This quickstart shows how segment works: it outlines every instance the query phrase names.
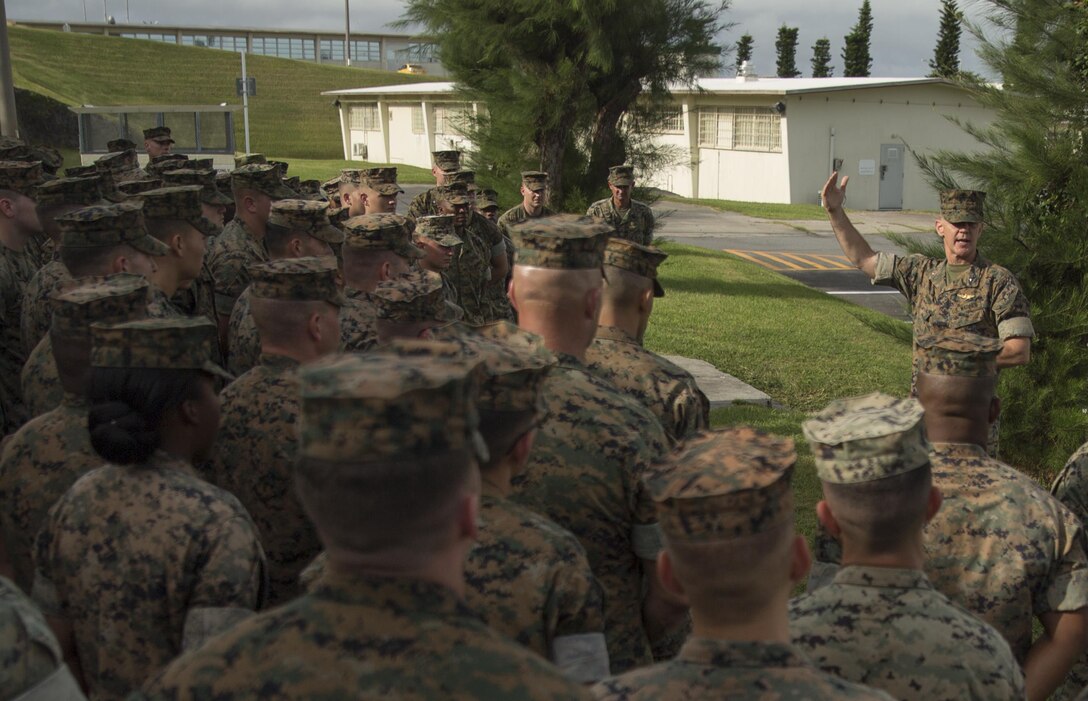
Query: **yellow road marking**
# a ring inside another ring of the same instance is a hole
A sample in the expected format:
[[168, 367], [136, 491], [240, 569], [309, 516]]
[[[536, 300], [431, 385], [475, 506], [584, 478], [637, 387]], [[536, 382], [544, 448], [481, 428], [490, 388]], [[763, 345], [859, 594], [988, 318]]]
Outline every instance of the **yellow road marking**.
[[730, 249], [724, 249], [726, 252], [775, 271], [783, 272], [792, 271], [826, 271], [849, 270], [854, 269], [845, 256], [840, 256], [819, 254], [795, 253], [780, 251], [773, 252]]

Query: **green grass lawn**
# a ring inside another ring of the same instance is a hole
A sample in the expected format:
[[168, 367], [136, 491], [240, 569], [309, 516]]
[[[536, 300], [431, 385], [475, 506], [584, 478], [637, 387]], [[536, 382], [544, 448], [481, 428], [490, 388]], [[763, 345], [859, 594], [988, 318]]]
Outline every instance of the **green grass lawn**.
[[[240, 104], [242, 99], [235, 95], [235, 79], [240, 76], [240, 59], [236, 53], [212, 49], [163, 44], [159, 42], [25, 28], [13, 25], [9, 30], [15, 86], [44, 94], [68, 105], [179, 104]], [[256, 152], [273, 153], [285, 158], [338, 158], [343, 154], [338, 112], [331, 99], [320, 95], [321, 91], [426, 81], [424, 77], [252, 55], [246, 57], [248, 74], [257, 80], [257, 95], [250, 99], [251, 149]], [[236, 112], [235, 135], [239, 150], [244, 148], [242, 113]]]
[[397, 179], [400, 184], [434, 184], [434, 178], [430, 170], [413, 166], [401, 164], [379, 164], [355, 160], [351, 161], [296, 158], [274, 155], [269, 155], [269, 159], [289, 161], [288, 175], [297, 176], [304, 180], [309, 179], [327, 180], [339, 174], [341, 169], [350, 168], [358, 169], [390, 165], [397, 168]]
[[687, 198], [667, 196], [661, 199], [666, 200], [706, 206], [723, 211], [733, 212], [756, 218], [778, 220], [822, 220], [826, 218], [826, 212], [817, 204], [795, 204], [759, 203], [712, 199]]

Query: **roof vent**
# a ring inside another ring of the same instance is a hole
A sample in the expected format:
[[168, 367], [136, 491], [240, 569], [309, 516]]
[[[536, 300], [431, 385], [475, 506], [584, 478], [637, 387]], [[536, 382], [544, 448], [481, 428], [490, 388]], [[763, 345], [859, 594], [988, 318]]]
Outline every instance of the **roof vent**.
[[737, 72], [736, 79], [737, 82], [753, 82], [758, 80], [759, 76], [750, 65], [748, 61], [743, 61]]

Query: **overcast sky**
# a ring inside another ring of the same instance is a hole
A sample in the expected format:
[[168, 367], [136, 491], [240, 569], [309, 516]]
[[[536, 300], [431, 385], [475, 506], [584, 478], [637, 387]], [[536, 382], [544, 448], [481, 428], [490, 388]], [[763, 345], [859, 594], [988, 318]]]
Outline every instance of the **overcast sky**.
[[[199, 26], [235, 26], [310, 29], [343, 29], [345, 4], [340, 0], [229, 0], [185, 0], [176, 3], [163, 0], [5, 0], [9, 20], [44, 19], [62, 21], [83, 21], [85, 9], [89, 19], [102, 21], [103, 7], [121, 23], [128, 15], [133, 23], [155, 22]], [[755, 37], [754, 67], [760, 75], [774, 75], [776, 31], [783, 23], [799, 27], [798, 68], [807, 76], [810, 72], [811, 45], [824, 36], [831, 40], [835, 76], [842, 76], [841, 53], [843, 38], [856, 21], [860, 0], [734, 0], [727, 19], [737, 26], [722, 36], [722, 45], [732, 45], [746, 31]], [[871, 0], [875, 20], [872, 47], [874, 76], [919, 76], [928, 73], [927, 60], [932, 57], [939, 21], [940, 0]], [[350, 0], [352, 31], [389, 32], [388, 23], [400, 18], [403, 0]], [[961, 68], [983, 72], [965, 32], [961, 53]], [[960, 5], [970, 16], [981, 0], [960, 0]]]

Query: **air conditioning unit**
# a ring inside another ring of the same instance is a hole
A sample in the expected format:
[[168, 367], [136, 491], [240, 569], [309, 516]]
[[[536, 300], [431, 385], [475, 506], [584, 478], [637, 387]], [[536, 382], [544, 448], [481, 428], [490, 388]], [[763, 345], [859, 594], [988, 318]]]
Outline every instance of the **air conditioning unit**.
[[352, 155], [362, 160], [368, 160], [368, 146], [364, 143], [354, 143], [352, 149]]

